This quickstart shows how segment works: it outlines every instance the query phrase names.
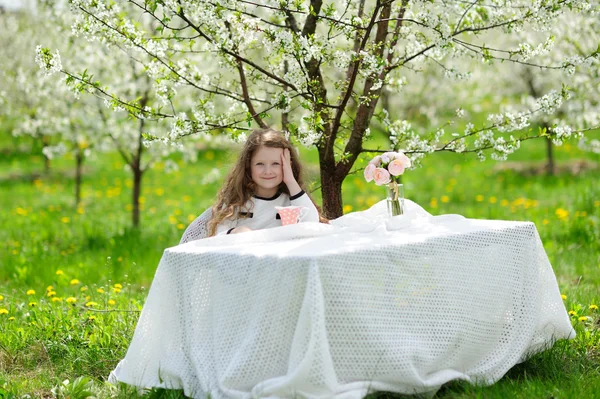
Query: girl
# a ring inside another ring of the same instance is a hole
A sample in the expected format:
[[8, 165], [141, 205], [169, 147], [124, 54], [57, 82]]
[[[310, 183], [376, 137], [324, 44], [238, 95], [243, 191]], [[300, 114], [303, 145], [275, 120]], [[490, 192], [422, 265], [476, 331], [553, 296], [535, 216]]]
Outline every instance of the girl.
[[279, 132], [271, 129], [260, 129], [252, 132], [248, 138], [237, 162], [227, 178], [225, 184], [218, 194], [218, 199], [212, 210], [213, 217], [208, 225], [209, 236], [238, 233], [260, 229], [281, 226], [279, 216], [275, 207], [292, 205], [306, 207], [308, 211], [302, 221], [319, 222], [320, 218], [318, 210], [302, 186], [301, 167], [291, 143]]

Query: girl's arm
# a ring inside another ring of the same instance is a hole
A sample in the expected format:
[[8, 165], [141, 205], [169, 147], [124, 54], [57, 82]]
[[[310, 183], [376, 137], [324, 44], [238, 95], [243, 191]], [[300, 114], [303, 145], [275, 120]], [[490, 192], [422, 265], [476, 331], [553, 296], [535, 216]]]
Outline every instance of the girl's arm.
[[287, 187], [290, 193], [290, 201], [292, 205], [306, 207], [308, 210], [307, 214], [303, 217], [303, 221], [310, 221], [319, 222], [319, 214], [314, 204], [307, 194], [302, 189], [297, 182], [293, 174], [291, 163], [291, 157], [289, 149], [284, 149], [281, 158], [283, 170], [283, 180]]
[[301, 217], [303, 222], [319, 222], [320, 220], [318, 211], [314, 204], [307, 194], [301, 189], [300, 192], [294, 196], [290, 196], [290, 201], [291, 205], [304, 207], [308, 209], [308, 211], [305, 216]]
[[220, 223], [217, 227], [215, 235], [219, 235], [234, 234], [250, 231], [252, 231], [252, 229], [246, 226], [240, 226], [236, 227], [237, 225], [237, 220], [229, 220], [227, 219]]
[[283, 181], [286, 185], [290, 193], [290, 198], [296, 195], [302, 191], [293, 174], [291, 163], [291, 157], [289, 149], [285, 149], [281, 155], [281, 159], [283, 171]]

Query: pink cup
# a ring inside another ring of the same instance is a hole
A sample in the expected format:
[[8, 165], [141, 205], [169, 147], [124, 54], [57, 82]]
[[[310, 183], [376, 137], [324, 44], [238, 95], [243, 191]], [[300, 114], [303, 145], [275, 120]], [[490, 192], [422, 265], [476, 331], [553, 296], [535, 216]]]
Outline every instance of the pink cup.
[[281, 218], [282, 226], [291, 224], [295, 224], [299, 221], [305, 216], [308, 211], [308, 208], [299, 206], [294, 206], [280, 207], [276, 206], [275, 208], [278, 212]]

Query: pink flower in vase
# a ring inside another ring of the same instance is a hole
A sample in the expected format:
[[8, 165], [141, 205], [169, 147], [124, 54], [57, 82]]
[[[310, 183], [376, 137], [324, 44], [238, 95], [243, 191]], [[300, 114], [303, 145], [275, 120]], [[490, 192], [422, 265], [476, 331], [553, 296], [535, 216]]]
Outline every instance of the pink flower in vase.
[[397, 160], [401, 161], [405, 169], [411, 167], [411, 160], [403, 153], [399, 152], [396, 158]]
[[376, 185], [383, 185], [388, 183], [392, 180], [390, 178], [390, 174], [386, 169], [382, 168], [376, 168], [374, 172], [374, 180]]
[[370, 163], [369, 163], [365, 169], [364, 172], [365, 181], [370, 182], [374, 179], [374, 174], [376, 167], [374, 164]]
[[393, 176], [398, 176], [403, 174], [405, 169], [405, 166], [401, 159], [393, 159], [388, 166], [389, 173]]
[[369, 164], [373, 164], [375, 167], [379, 167], [381, 164], [381, 156], [377, 155], [379, 156], [375, 156], [369, 163]]

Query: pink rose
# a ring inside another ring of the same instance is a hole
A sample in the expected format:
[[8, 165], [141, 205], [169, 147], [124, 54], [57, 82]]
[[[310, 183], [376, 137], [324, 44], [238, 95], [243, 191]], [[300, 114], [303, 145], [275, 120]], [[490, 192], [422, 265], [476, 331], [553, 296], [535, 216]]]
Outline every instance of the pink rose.
[[370, 182], [374, 179], [374, 174], [376, 167], [374, 164], [370, 163], [369, 163], [365, 169], [364, 172], [365, 181]]
[[401, 159], [394, 159], [388, 166], [389, 173], [394, 176], [398, 176], [404, 173], [405, 167]]
[[391, 181], [389, 172], [386, 169], [382, 168], [376, 168], [374, 171], [374, 180], [376, 184], [377, 185], [381, 185], [389, 183]]
[[379, 167], [381, 163], [381, 156], [377, 155], [379, 156], [375, 156], [369, 163], [375, 165], [377, 167]]
[[404, 154], [400, 152], [399, 152], [397, 157], [396, 159], [400, 160], [405, 168], [407, 168], [411, 167], [411, 160]]
[[382, 159], [383, 162], [386, 163], [391, 161], [395, 159], [397, 155], [397, 153], [395, 152], [386, 152], [381, 155]]

